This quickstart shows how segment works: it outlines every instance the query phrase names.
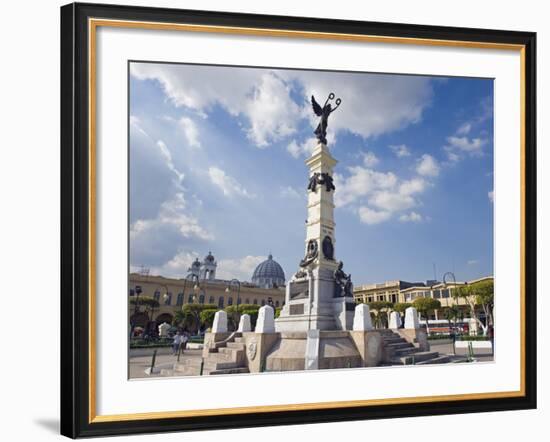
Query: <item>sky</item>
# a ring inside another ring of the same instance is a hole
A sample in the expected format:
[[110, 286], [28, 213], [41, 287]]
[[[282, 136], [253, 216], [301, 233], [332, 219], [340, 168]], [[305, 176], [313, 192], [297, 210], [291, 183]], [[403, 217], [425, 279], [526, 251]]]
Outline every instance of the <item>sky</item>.
[[304, 254], [308, 169], [305, 162], [316, 142], [313, 132], [318, 120], [311, 109], [310, 97], [313, 93], [321, 105], [331, 91], [343, 100], [341, 106], [330, 116], [327, 137], [331, 153], [338, 162], [334, 169], [335, 195], [335, 255], [356, 285], [399, 279], [411, 281], [440, 280], [444, 272], [453, 271], [459, 282], [493, 274], [493, 79], [382, 74], [131, 62], [129, 67], [130, 271], [145, 266], [151, 274], [183, 278], [195, 257], [202, 258], [211, 250], [218, 262], [217, 277], [250, 281], [254, 268], [271, 253], [284, 270], [288, 281]]

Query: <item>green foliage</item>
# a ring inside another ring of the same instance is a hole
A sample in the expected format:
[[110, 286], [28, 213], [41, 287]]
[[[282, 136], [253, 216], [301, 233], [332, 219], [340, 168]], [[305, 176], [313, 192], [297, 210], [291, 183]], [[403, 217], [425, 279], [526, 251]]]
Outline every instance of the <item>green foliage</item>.
[[215, 314], [217, 310], [215, 309], [205, 309], [200, 312], [200, 321], [203, 327], [209, 328], [212, 327], [212, 326], [214, 319]]
[[275, 310], [274, 317], [277, 318], [280, 316], [281, 311], [281, 307], [279, 307], [275, 308]]
[[397, 303], [393, 305], [393, 310], [398, 312], [401, 313], [405, 313], [405, 311], [407, 308], [412, 306], [412, 304], [410, 303]]
[[374, 324], [375, 328], [380, 328], [384, 327], [387, 323], [388, 316], [388, 312], [393, 308], [393, 303], [388, 301], [376, 301], [368, 303], [368, 304]]
[[461, 308], [455, 305], [454, 305], [444, 309], [443, 314], [446, 320], [450, 322], [455, 322], [458, 320], [462, 320], [464, 316], [464, 314]]
[[140, 296], [139, 298], [137, 297], [133, 298], [130, 300], [130, 304], [135, 305], [143, 306], [147, 308], [147, 309], [156, 308], [160, 305], [159, 301], [154, 298], [146, 296]]
[[246, 308], [241, 311], [241, 314], [248, 314], [250, 317], [252, 329], [254, 329], [257, 321], [258, 313], [259, 308]]
[[374, 310], [378, 312], [386, 311], [392, 309], [394, 305], [392, 302], [386, 301], [372, 301], [374, 302], [369, 302], [368, 305], [370, 310]]
[[441, 304], [439, 300], [431, 298], [426, 298], [422, 297], [414, 300], [413, 305], [417, 310], [419, 312], [423, 315], [427, 317], [433, 310], [441, 309]]

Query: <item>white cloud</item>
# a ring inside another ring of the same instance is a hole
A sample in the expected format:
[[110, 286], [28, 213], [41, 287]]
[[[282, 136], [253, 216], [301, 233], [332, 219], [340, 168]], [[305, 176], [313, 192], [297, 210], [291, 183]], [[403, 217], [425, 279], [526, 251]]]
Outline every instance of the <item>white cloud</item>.
[[294, 188], [290, 186], [285, 186], [287, 187], [282, 187], [280, 190], [280, 196], [284, 198], [288, 198], [297, 199], [304, 197], [304, 194], [299, 192], [299, 191]]
[[399, 219], [402, 222], [421, 222], [423, 219], [422, 215], [418, 214], [417, 212], [411, 211], [410, 213], [401, 215]]
[[191, 119], [187, 117], [183, 117], [178, 121], [183, 130], [186, 140], [190, 147], [196, 148], [200, 148], [201, 144], [199, 140], [199, 132], [196, 123]]
[[467, 265], [477, 265], [479, 262], [479, 260], [473, 259], [467, 261]]
[[494, 202], [494, 190], [492, 190], [488, 192], [488, 197], [491, 202]]
[[147, 234], [154, 230], [158, 230], [166, 227], [175, 228], [182, 237], [189, 238], [193, 237], [205, 240], [211, 240], [215, 237], [200, 225], [199, 221], [186, 213], [186, 206], [183, 193], [176, 193], [173, 198], [162, 203], [160, 210], [156, 218], [150, 219], [137, 219], [130, 227], [130, 235], [131, 241], [137, 241], [139, 237]]
[[397, 192], [389, 191], [377, 191], [369, 200], [370, 204], [378, 208], [388, 212], [395, 212], [405, 210], [410, 208], [416, 205], [417, 203], [414, 198], [409, 195], [402, 194]]
[[380, 223], [386, 221], [390, 219], [392, 214], [387, 211], [377, 211], [369, 208], [365, 206], [361, 206], [358, 211], [361, 222], [371, 225]]
[[457, 135], [466, 135], [470, 133], [472, 127], [471, 123], [466, 122], [459, 127], [456, 132]]
[[399, 193], [403, 195], [412, 195], [417, 193], [421, 193], [425, 190], [428, 185], [427, 180], [426, 182], [424, 178], [416, 177], [409, 180], [406, 180], [401, 183], [399, 187]]
[[478, 138], [474, 138], [470, 139], [467, 137], [463, 137], [451, 136], [447, 137], [448, 147], [454, 149], [467, 153], [478, 155], [482, 153], [482, 147], [489, 141], [486, 139]]
[[310, 138], [300, 144], [294, 139], [287, 145], [287, 150], [294, 158], [298, 158], [302, 156], [310, 156], [314, 149], [317, 145], [317, 141], [316, 138]]
[[438, 163], [432, 156], [428, 154], [424, 154], [420, 159], [417, 164], [416, 170], [419, 175], [425, 176], [434, 177], [439, 175], [439, 167]]
[[398, 158], [400, 158], [407, 157], [411, 155], [410, 149], [404, 144], [400, 144], [402, 145], [390, 145], [389, 147], [395, 154]]
[[[155, 80], [160, 83], [167, 97], [176, 106], [184, 106], [203, 116], [218, 104], [233, 116], [243, 116], [248, 124], [243, 127], [251, 141], [259, 147], [263, 147], [292, 135], [302, 120], [309, 120], [313, 128], [319, 122], [311, 110], [310, 98], [313, 93], [322, 104], [336, 83], [338, 85], [338, 96], [344, 102], [336, 115], [330, 119], [329, 134], [344, 130], [366, 138], [401, 129], [421, 120], [424, 109], [429, 105], [433, 92], [430, 79], [425, 77], [390, 75], [373, 75], [326, 72], [244, 69], [239, 68], [145, 63], [131, 63], [130, 73], [134, 78]], [[302, 99], [297, 105], [290, 95], [293, 90], [302, 94]]]
[[208, 168], [208, 172], [211, 182], [219, 188], [225, 196], [233, 197], [231, 196], [240, 196], [248, 198], [253, 198], [256, 196], [249, 192], [234, 178], [227, 175], [222, 169], [213, 166]]
[[[334, 91], [337, 98], [342, 98], [342, 104], [329, 121], [329, 132], [345, 130], [365, 138], [376, 136], [389, 132], [402, 129], [421, 120], [423, 111], [430, 103], [433, 92], [430, 79], [425, 77], [390, 75], [372, 75], [341, 73], [334, 72], [329, 73], [294, 71], [286, 71], [281, 74], [284, 78], [297, 80], [301, 83], [305, 97], [304, 102], [304, 113], [309, 117], [312, 127], [317, 126], [318, 120], [311, 111], [311, 94], [322, 105], [329, 93]], [[333, 90], [336, 83], [338, 90]]]
[[240, 258], [219, 260], [216, 273], [216, 277], [222, 279], [227, 279], [229, 280], [235, 278], [241, 281], [250, 281], [255, 268], [267, 258], [264, 256], [251, 256], [250, 255]]
[[379, 160], [373, 152], [362, 152], [363, 160], [363, 164], [367, 167], [372, 167], [376, 166], [379, 162]]
[[250, 121], [251, 125], [247, 132], [248, 137], [259, 147], [264, 147], [268, 145], [273, 141], [277, 141], [295, 132], [300, 115], [300, 109], [290, 97], [290, 88], [277, 76], [272, 73], [267, 73], [262, 76], [259, 84], [255, 86], [251, 95], [246, 102], [244, 110]]
[[336, 190], [334, 197], [336, 206], [340, 207], [356, 201], [358, 198], [366, 196], [375, 190], [380, 189], [386, 189], [394, 187], [397, 183], [398, 179], [394, 173], [390, 172], [385, 173], [366, 168], [359, 166], [348, 167], [351, 176], [344, 178], [338, 174], [334, 174], [334, 178]]
[[180, 251], [166, 262], [161, 265], [150, 268], [150, 275], [159, 275], [167, 277], [177, 277], [181, 278], [187, 275], [187, 270], [195, 259], [200, 256], [197, 252]]
[[175, 174], [178, 180], [177, 182], [179, 185], [184, 178], [184, 174], [178, 170], [174, 164], [172, 156], [167, 146], [162, 140], [158, 140], [156, 144], [160, 151], [162, 156], [164, 159], [168, 168]]

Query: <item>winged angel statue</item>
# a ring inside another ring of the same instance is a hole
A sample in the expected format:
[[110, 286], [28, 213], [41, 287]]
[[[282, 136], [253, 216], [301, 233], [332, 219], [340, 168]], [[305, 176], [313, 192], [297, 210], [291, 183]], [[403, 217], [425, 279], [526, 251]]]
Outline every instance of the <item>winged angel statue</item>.
[[337, 109], [341, 103], [341, 99], [337, 98], [335, 102], [337, 104], [333, 109], [330, 102], [335, 98], [335, 93], [330, 93], [323, 107], [318, 104], [313, 95], [312, 94], [311, 100], [314, 113], [321, 118], [321, 119], [315, 131], [314, 132], [320, 142], [327, 144], [326, 136], [326, 132], [328, 125], [328, 119], [329, 115]]

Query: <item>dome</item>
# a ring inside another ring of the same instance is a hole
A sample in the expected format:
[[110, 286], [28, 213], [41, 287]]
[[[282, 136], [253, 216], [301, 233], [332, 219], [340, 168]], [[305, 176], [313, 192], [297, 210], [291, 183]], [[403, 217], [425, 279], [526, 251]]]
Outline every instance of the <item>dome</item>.
[[270, 254], [267, 259], [258, 265], [255, 270], [252, 277], [252, 283], [259, 287], [266, 288], [274, 288], [285, 285], [285, 276], [282, 267], [275, 261], [273, 259], [272, 255]]
[[212, 254], [210, 250], [208, 254], [204, 259], [204, 262], [207, 263], [213, 263], [215, 260], [214, 256]]

